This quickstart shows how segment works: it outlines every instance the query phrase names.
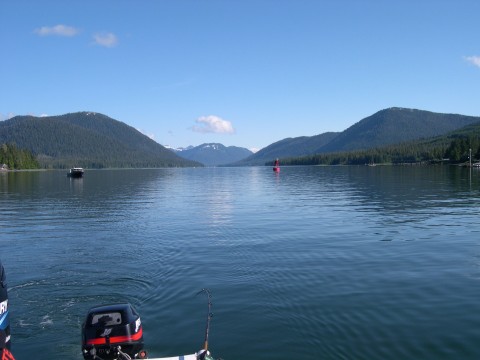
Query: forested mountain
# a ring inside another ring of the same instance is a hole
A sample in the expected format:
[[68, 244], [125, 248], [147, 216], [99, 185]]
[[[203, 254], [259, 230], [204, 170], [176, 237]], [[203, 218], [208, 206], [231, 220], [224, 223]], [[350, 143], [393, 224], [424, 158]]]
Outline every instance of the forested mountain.
[[206, 143], [195, 147], [190, 147], [181, 151], [175, 151], [176, 154], [184, 158], [202, 163], [207, 166], [215, 166], [227, 164], [238, 161], [247, 157], [253, 153], [249, 149], [233, 146], [225, 147], [224, 145], [216, 143]]
[[424, 139], [442, 135], [470, 124], [480, 123], [480, 117], [476, 117], [453, 114], [444, 114], [412, 109], [398, 108], [389, 108], [378, 112], [362, 120], [340, 133], [326, 133], [311, 137], [288, 138], [270, 145], [235, 165], [260, 165], [271, 161], [275, 158], [290, 158], [310, 155], [357, 150], [363, 150], [402, 143], [418, 139]]
[[365, 149], [387, 145], [395, 144], [407, 141], [438, 136], [473, 123], [480, 122], [480, 117], [476, 117], [453, 114], [444, 114], [412, 109], [398, 108], [389, 108], [378, 112], [358, 122], [341, 133], [329, 143], [318, 148], [314, 153], [321, 153]]
[[[288, 158], [291, 163], [298, 162], [297, 158], [305, 156], [300, 163], [359, 163], [376, 154], [375, 162], [392, 161], [394, 162], [407, 159], [406, 154], [411, 151], [411, 161], [447, 156], [458, 159], [464, 156], [466, 143], [476, 145], [474, 137], [457, 132], [434, 141], [444, 142], [442, 146], [435, 145], [434, 155], [431, 145], [432, 138], [464, 127], [465, 133], [471, 133], [475, 127], [465, 127], [470, 124], [480, 124], [480, 117], [476, 117], [452, 114], [442, 114], [419, 110], [399, 108], [389, 108], [378, 112], [362, 120], [340, 133], [324, 133], [319, 135], [283, 139], [270, 145], [253, 155], [245, 148], [225, 147], [219, 144], [204, 144], [194, 149], [184, 150], [181, 157], [157, 143], [130, 126], [101, 114], [89, 112], [81, 112], [49, 117], [18, 116], [0, 123], [0, 144], [13, 144], [17, 149], [31, 151], [42, 168], [65, 168], [76, 166], [91, 168], [118, 167], [155, 167], [202, 166], [198, 161], [210, 166], [232, 163], [236, 165], [263, 165], [279, 157], [284, 164]], [[347, 155], [347, 160], [337, 158], [339, 153]], [[356, 152], [357, 160], [352, 160], [352, 151]], [[331, 153], [335, 153], [336, 160], [332, 160]], [[420, 139], [430, 139], [422, 142], [414, 142]]]
[[480, 123], [475, 123], [440, 136], [426, 139], [414, 140], [407, 142], [366, 149], [339, 152], [323, 153], [300, 157], [286, 158], [281, 160], [284, 165], [354, 165], [377, 164], [405, 164], [428, 163], [447, 163], [458, 164], [470, 162], [469, 156], [471, 151], [472, 162], [480, 162]]
[[28, 150], [35, 154], [42, 167], [49, 168], [66, 168], [74, 166], [80, 166], [88, 168], [121, 167], [165, 167], [188, 166], [200, 166], [200, 164], [187, 160], [176, 155], [130, 126], [101, 114], [90, 112], [79, 112], [64, 115], [47, 117], [17, 116], [6, 121], [0, 122], [0, 144], [7, 143], [14, 143], [17, 147]]
[[340, 133], [330, 132], [310, 137], [306, 136], [291, 138], [287, 138], [274, 143], [262, 149], [261, 150], [245, 159], [234, 164], [238, 166], [251, 165], [262, 165], [277, 158], [300, 156], [308, 154], [312, 154], [321, 146], [328, 143]]

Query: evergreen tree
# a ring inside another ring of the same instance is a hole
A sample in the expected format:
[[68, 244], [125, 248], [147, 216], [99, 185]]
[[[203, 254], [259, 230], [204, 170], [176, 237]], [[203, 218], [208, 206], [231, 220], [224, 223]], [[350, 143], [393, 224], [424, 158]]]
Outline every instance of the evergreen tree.
[[30, 152], [22, 149], [18, 149], [15, 144], [2, 144], [0, 148], [0, 164], [6, 164], [9, 169], [17, 169], [15, 170], [24, 169], [39, 169], [39, 164], [34, 155]]

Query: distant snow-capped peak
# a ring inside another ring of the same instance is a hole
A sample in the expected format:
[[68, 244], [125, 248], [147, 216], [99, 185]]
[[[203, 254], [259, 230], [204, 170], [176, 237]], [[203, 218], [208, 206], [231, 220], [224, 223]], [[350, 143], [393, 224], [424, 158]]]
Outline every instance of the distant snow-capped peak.
[[183, 147], [176, 148], [169, 145], [162, 145], [166, 148], [170, 150], [179, 152], [192, 149], [193, 148], [194, 148], [193, 146]]
[[204, 144], [203, 147], [205, 149], [212, 148], [214, 150], [218, 150], [220, 147], [220, 145], [215, 143], [211, 143], [207, 144]]

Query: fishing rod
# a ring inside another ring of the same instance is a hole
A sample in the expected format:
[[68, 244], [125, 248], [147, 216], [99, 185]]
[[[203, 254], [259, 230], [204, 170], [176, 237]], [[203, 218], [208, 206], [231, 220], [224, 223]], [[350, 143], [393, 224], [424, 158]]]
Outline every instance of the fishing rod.
[[202, 290], [197, 293], [197, 295], [204, 293], [207, 295], [208, 305], [208, 309], [205, 334], [204, 348], [205, 352], [208, 350], [208, 339], [209, 333], [210, 321], [213, 315], [211, 311], [212, 302], [211, 301], [212, 296], [209, 289], [203, 288]]

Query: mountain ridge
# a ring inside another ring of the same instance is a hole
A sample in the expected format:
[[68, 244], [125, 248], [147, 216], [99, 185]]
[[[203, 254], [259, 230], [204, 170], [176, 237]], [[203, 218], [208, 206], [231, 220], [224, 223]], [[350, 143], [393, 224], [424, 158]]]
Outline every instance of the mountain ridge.
[[480, 117], [476, 117], [457, 114], [453, 114], [437, 113], [423, 110], [395, 107], [381, 110], [365, 118], [354, 124], [342, 132], [334, 139], [330, 142], [320, 147], [316, 151], [317, 153], [365, 149], [424, 138], [434, 137], [476, 122], [480, 122]]
[[190, 147], [180, 150], [174, 150], [176, 154], [186, 159], [199, 162], [207, 166], [220, 166], [239, 161], [254, 153], [245, 148], [233, 146], [229, 146], [227, 147], [219, 143], [204, 143], [195, 147]]
[[[452, 114], [437, 113], [423, 110], [395, 107], [391, 107], [377, 112], [361, 120], [339, 133], [324, 133], [309, 137], [286, 138], [270, 145], [249, 157], [234, 164], [240, 166], [259, 165], [271, 162], [274, 158], [291, 157], [299, 157], [324, 153], [359, 150], [406, 142], [413, 140], [438, 136], [474, 123], [480, 122], [480, 117]], [[297, 154], [284, 156], [286, 149], [293, 147], [297, 148]]]
[[262, 149], [250, 156], [233, 164], [237, 166], [254, 165], [262, 165], [266, 162], [271, 161], [276, 158], [280, 158], [306, 155], [311, 153], [315, 149], [321, 145], [326, 144], [338, 135], [340, 133], [331, 132], [327, 132], [322, 134], [311, 136], [303, 136], [291, 138], [286, 138], [278, 141]]
[[44, 117], [24, 116], [16, 116], [0, 123], [0, 143], [15, 143], [18, 147], [26, 149], [36, 154], [42, 166], [48, 168], [63, 168], [78, 166], [94, 168], [113, 167], [166, 167], [189, 166], [201, 166], [201, 164], [187, 160], [178, 156], [130, 126], [124, 123], [99, 113], [91, 112], [78, 112], [61, 115]]
[[189, 166], [238, 166], [263, 165], [277, 158], [290, 158], [330, 153], [363, 150], [439, 136], [468, 125], [480, 123], [480, 117], [452, 114], [437, 113], [421, 110], [395, 107], [381, 110], [359, 121], [341, 132], [328, 132], [317, 135], [286, 138], [273, 143], [254, 154], [247, 149], [238, 147], [227, 147], [218, 143], [206, 143], [193, 148], [184, 149], [181, 153], [168, 149], [126, 124], [102, 114], [93, 112], [79, 112], [47, 117], [18, 116], [0, 122], [0, 143], [12, 143], [18, 147], [33, 152], [43, 168], [63, 168], [77, 166], [94, 168], [115, 167], [166, 167]]

